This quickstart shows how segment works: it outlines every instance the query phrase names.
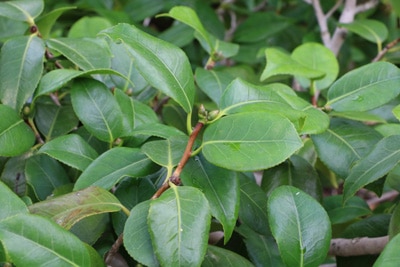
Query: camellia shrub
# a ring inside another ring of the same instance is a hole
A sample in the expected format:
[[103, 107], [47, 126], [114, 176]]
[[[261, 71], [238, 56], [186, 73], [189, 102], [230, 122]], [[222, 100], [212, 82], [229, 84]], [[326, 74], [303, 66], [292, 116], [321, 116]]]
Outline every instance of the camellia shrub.
[[397, 0], [338, 1], [258, 0], [218, 1], [205, 0], [63, 1], [19, 0], [0, 2], [0, 262], [5, 266], [317, 266], [398, 266], [400, 209], [397, 205], [400, 186], [400, 81], [399, 24], [400, 6]]

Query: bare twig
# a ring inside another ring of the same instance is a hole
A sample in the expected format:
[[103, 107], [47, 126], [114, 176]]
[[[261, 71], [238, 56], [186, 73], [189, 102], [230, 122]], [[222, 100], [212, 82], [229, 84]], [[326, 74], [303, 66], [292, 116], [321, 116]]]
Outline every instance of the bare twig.
[[345, 239], [341, 238], [333, 239], [332, 238], [330, 248], [328, 254], [335, 256], [352, 256], [371, 255], [380, 254], [390, 239], [387, 235], [382, 237], [372, 238], [365, 237], [361, 238]]
[[385, 54], [392, 48], [400, 42], [400, 38], [398, 38], [394, 40], [385, 46], [372, 61], [372, 62], [376, 62], [382, 59]]
[[379, 2], [379, 0], [371, 0], [362, 4], [357, 5], [355, 11], [356, 14], [366, 11], [373, 8], [377, 6]]
[[312, 5], [314, 9], [315, 14], [320, 28], [321, 36], [323, 42], [325, 46], [329, 47], [331, 40], [331, 36], [328, 28], [327, 21], [327, 16], [324, 14], [319, 0], [312, 0]]
[[120, 247], [123, 243], [123, 233], [121, 233], [110, 249], [105, 258], [105, 263], [108, 265], [110, 265], [113, 259], [113, 258], [117, 253]]
[[379, 204], [387, 201], [391, 201], [395, 199], [399, 194], [399, 192], [394, 190], [385, 193], [380, 197], [375, 197], [368, 200], [367, 199], [367, 203], [371, 210], [374, 210], [378, 205]]
[[342, 4], [343, 2], [343, 0], [337, 0], [334, 6], [327, 12], [325, 16], [327, 17], [325, 18], [330, 18]]

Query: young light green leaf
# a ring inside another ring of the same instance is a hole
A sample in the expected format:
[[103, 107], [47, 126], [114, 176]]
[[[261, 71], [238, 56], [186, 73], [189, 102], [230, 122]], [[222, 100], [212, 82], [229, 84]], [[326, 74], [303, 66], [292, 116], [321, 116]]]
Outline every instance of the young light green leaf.
[[71, 100], [76, 114], [87, 129], [90, 132], [99, 139], [111, 143], [122, 133], [122, 113], [118, 104], [111, 92], [103, 83], [93, 79], [80, 79], [74, 83], [73, 89], [71, 91]]
[[81, 18], [72, 25], [68, 33], [68, 38], [81, 38], [90, 37], [95, 38], [99, 32], [103, 30], [112, 26], [114, 25], [107, 18], [98, 16], [86, 16]]
[[328, 101], [325, 107], [330, 107], [336, 111], [364, 111], [373, 109], [382, 105], [388, 102], [400, 94], [400, 88], [398, 85], [400, 82], [400, 69], [391, 63], [385, 62], [375, 62], [358, 68], [347, 73], [339, 79], [329, 88], [328, 95]]
[[162, 266], [200, 266], [203, 261], [206, 252], [211, 219], [210, 210], [207, 200], [199, 189], [191, 187], [177, 187], [172, 184], [172, 187], [158, 198], [151, 203], [148, 218], [148, 224], [153, 246], [157, 257]]
[[400, 120], [400, 105], [396, 106], [395, 108], [393, 108], [392, 112], [395, 117], [399, 120]]
[[242, 256], [231, 251], [220, 247], [209, 245], [203, 262], [201, 266], [204, 267], [218, 267], [222, 266], [227, 267], [255, 267], [252, 263]]
[[155, 256], [150, 234], [147, 220], [149, 212], [150, 204], [150, 200], [147, 200], [136, 205], [131, 211], [130, 215], [125, 224], [124, 231], [124, 245], [129, 254], [137, 261], [147, 266], [151, 267], [156, 266], [160, 266]]
[[0, 203], [2, 203], [2, 206], [0, 216], [0, 221], [9, 217], [22, 213], [28, 213], [28, 210], [25, 203], [4, 183], [0, 180]]
[[150, 159], [138, 149], [125, 147], [117, 147], [107, 151], [97, 158], [87, 167], [75, 183], [74, 190], [79, 190], [92, 185], [101, 187], [109, 190], [119, 181], [126, 176], [135, 177], [142, 177], [151, 173], [154, 169], [154, 165]]
[[222, 225], [224, 230], [224, 243], [228, 242], [234, 230], [238, 216], [239, 208], [239, 202], [240, 190], [237, 173], [224, 169], [215, 166], [206, 161], [203, 157], [197, 157], [193, 160], [189, 160], [185, 166], [181, 174], [181, 179], [184, 185], [199, 188], [204, 194], [210, 205], [212, 216], [216, 218]]
[[291, 75], [304, 77], [310, 79], [320, 79], [325, 76], [325, 72], [312, 68], [303, 65], [295, 60], [289, 55], [285, 53], [281, 50], [276, 48], [266, 48], [265, 53], [267, 60], [267, 64], [261, 76], [260, 80], [263, 81], [271, 77], [282, 75]]
[[193, 76], [189, 62], [186, 56], [182, 50], [166, 42], [151, 36], [141, 31], [136, 27], [126, 24], [120, 24], [112, 28], [103, 31], [103, 34], [115, 41], [123, 42], [131, 56], [135, 59], [134, 63], [136, 67], [149, 84], [161, 91], [172, 98], [181, 105], [186, 112], [191, 112], [193, 104], [195, 90]]
[[28, 207], [31, 213], [50, 218], [65, 229], [69, 230], [77, 222], [89, 216], [98, 214], [119, 211], [122, 207], [118, 199], [112, 194], [106, 190], [98, 187], [89, 187], [85, 189], [36, 203]]
[[400, 234], [398, 234], [393, 238], [392, 238], [388, 244], [387, 244], [382, 252], [379, 256], [373, 266], [376, 267], [397, 267], [398, 264], [400, 260], [400, 256], [398, 252], [398, 249], [400, 245]]
[[[76, 7], [62, 7], [50, 11], [50, 12], [39, 18], [36, 22], [36, 26], [40, 29], [40, 33], [43, 39], [48, 39], [50, 36], [50, 32], [56, 21], [64, 12], [71, 10], [76, 9]], [[29, 1], [32, 2], [34, 1]]]
[[358, 35], [367, 40], [378, 44], [381, 43], [387, 39], [388, 35], [388, 30], [384, 23], [380, 21], [368, 19], [359, 19], [352, 22], [353, 23], [345, 24], [341, 23], [340, 26], [345, 28], [352, 32], [356, 33]]
[[384, 138], [380, 141], [371, 149], [370, 153], [360, 160], [351, 170], [348, 177], [345, 180], [343, 201], [344, 203], [360, 189], [364, 186], [381, 178], [398, 164], [400, 160], [400, 135], [392, 135]]
[[270, 196], [268, 200], [268, 212], [270, 225], [273, 236], [277, 242], [280, 253], [283, 260], [287, 266], [317, 266], [325, 260], [330, 245], [331, 233], [331, 227], [328, 215], [321, 205], [313, 198], [297, 188], [290, 186], [282, 186], [275, 189]]
[[276, 165], [282, 162], [303, 145], [292, 123], [287, 119], [279, 115], [265, 112], [250, 112], [248, 113], [240, 113], [227, 116], [220, 119], [206, 128], [203, 137], [203, 152], [206, 159], [215, 165], [234, 170], [241, 171], [250, 171], [266, 169]]
[[10, 106], [19, 112], [28, 99], [31, 97], [41, 77], [43, 70], [43, 62], [45, 50], [45, 47], [42, 39], [34, 35], [13, 38], [4, 43], [1, 49], [0, 66], [0, 99], [2, 103]]
[[19, 117], [18, 113], [9, 106], [0, 104], [0, 113], [2, 118], [0, 121], [0, 156], [5, 156], [7, 157], [20, 155], [26, 151], [34, 144], [35, 140], [35, 136], [33, 132], [25, 122]]
[[[87, 266], [91, 266], [88, 251], [83, 243], [78, 238], [55, 223], [45, 218], [31, 214], [20, 214], [10, 217], [4, 220], [0, 221], [0, 237], [2, 244], [5, 248], [13, 263], [17, 266], [72, 266], [76, 267]], [[33, 253], [26, 253], [30, 251]]]
[[37, 154], [27, 159], [25, 167], [25, 174], [27, 182], [31, 185], [35, 193], [39, 200], [44, 200], [58, 187], [67, 184], [71, 182], [69, 179], [65, 170], [56, 160], [43, 154]]
[[62, 54], [72, 62], [76, 65], [83, 70], [104, 69], [109, 69], [111, 64], [110, 57], [110, 52], [106, 42], [102, 39], [90, 38], [58, 38], [56, 39], [50, 39], [46, 41], [48, 47], [57, 51]]
[[42, 13], [44, 6], [43, 0], [32, 1], [30, 0], [21, 0], [19, 1], [10, 1], [0, 2], [0, 16], [2, 16], [15, 20], [28, 22], [28, 24], [33, 25], [34, 23], [34, 18], [38, 17]]
[[98, 155], [96, 151], [81, 137], [75, 134], [71, 134], [69, 135], [61, 136], [48, 142], [40, 148], [39, 153], [44, 153], [70, 166], [82, 171], [86, 169], [93, 161]]
[[[331, 85], [336, 79], [338, 75], [339, 71], [339, 65], [335, 55], [332, 51], [323, 45], [319, 43], [305, 43], [305, 44], [298, 46], [293, 52], [291, 56], [294, 60], [307, 67], [312, 69], [321, 70], [326, 74], [323, 78], [317, 80], [315, 85], [318, 90], [324, 89]], [[306, 78], [301, 76], [297, 76], [296, 79], [303, 87], [310, 87], [310, 80]]]

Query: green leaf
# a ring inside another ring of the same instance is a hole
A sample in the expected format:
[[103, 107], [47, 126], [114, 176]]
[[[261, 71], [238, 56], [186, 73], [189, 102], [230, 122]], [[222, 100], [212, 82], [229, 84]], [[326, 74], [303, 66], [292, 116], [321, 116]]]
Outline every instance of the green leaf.
[[2, 206], [0, 216], [0, 222], [4, 219], [5, 219], [12, 216], [23, 213], [28, 213], [28, 210], [25, 203], [12, 191], [11, 190], [7, 185], [0, 181], [0, 203], [2, 203]]
[[[88, 252], [84, 244], [75, 236], [58, 225], [45, 218], [36, 215], [28, 214], [19, 214], [0, 221], [0, 239], [12, 261], [17, 266], [73, 266], [77, 267], [84, 266], [90, 266], [90, 260]], [[32, 253], [27, 253], [28, 250]]]
[[80, 136], [75, 134], [61, 136], [48, 142], [40, 148], [39, 152], [44, 153], [62, 162], [67, 165], [75, 168], [82, 171], [86, 169], [98, 156], [97, 152]]
[[155, 256], [148, 225], [147, 220], [149, 212], [150, 204], [150, 199], [137, 205], [132, 209], [129, 217], [125, 224], [124, 233], [124, 245], [129, 254], [137, 261], [147, 266], [160, 266]]
[[282, 162], [303, 145], [293, 125], [285, 118], [279, 115], [262, 112], [250, 112], [230, 115], [222, 118], [207, 127], [203, 136], [203, 152], [206, 159], [215, 165], [234, 170], [241, 171], [250, 171], [266, 169], [276, 165]]
[[207, 200], [201, 192], [201, 191], [192, 187], [177, 187], [172, 184], [171, 188], [151, 203], [148, 218], [149, 228], [153, 246], [158, 259], [161, 265], [166, 266], [200, 266], [206, 253], [211, 215]]
[[[315, 85], [318, 90], [324, 89], [331, 85], [336, 79], [338, 75], [339, 71], [339, 65], [335, 55], [332, 51], [323, 45], [318, 43], [305, 43], [294, 50], [291, 56], [294, 60], [309, 68], [318, 70], [322, 70], [326, 75], [322, 78], [317, 80]], [[310, 80], [305, 78], [301, 76], [295, 77], [303, 87], [310, 87]]]
[[238, 178], [236, 173], [225, 169], [219, 168], [209, 163], [202, 157], [198, 157], [196, 156], [194, 160], [189, 160], [185, 166], [180, 176], [182, 181], [185, 186], [192, 186], [201, 190], [209, 202], [211, 210], [211, 215], [217, 219], [222, 224], [224, 231], [224, 243], [226, 244], [229, 240], [235, 227], [238, 216], [239, 208], [239, 202], [240, 190]]
[[207, 252], [204, 258], [204, 260], [201, 266], [204, 267], [218, 267], [222, 266], [227, 267], [253, 267], [254, 265], [245, 258], [229, 250], [220, 247], [208, 245]]
[[53, 191], [58, 187], [70, 183], [70, 181], [63, 167], [55, 160], [47, 156], [42, 154], [38, 154], [31, 157], [27, 160], [25, 167], [25, 174], [27, 182], [33, 187], [35, 193], [39, 200], [43, 200], [50, 196]]
[[31, 26], [34, 24], [34, 19], [42, 13], [44, 6], [43, 0], [34, 1], [28, 0], [22, 0], [20, 1], [8, 1], [0, 3], [0, 16], [2, 16], [15, 20], [28, 22]]
[[360, 160], [351, 170], [348, 177], [346, 179], [344, 185], [344, 192], [343, 201], [344, 203], [360, 189], [364, 186], [377, 180], [382, 177], [395, 167], [400, 160], [400, 135], [392, 135], [384, 138], [380, 141], [371, 149], [370, 153]]
[[189, 26], [183, 23], [174, 23], [173, 25], [164, 31], [160, 33], [157, 37], [163, 40], [182, 48], [188, 45], [193, 41], [194, 37], [194, 30]]
[[376, 267], [396, 267], [398, 264], [400, 260], [400, 256], [398, 252], [398, 248], [400, 245], [400, 233], [390, 240], [390, 241], [385, 247], [385, 248], [379, 256], [373, 266]]
[[57, 51], [63, 55], [69, 60], [83, 70], [104, 69], [110, 68], [111, 63], [110, 58], [110, 52], [106, 42], [102, 39], [90, 38], [54, 38], [46, 41], [48, 47]]
[[400, 88], [398, 85], [400, 82], [400, 72], [399, 68], [392, 64], [387, 62], [375, 62], [358, 68], [347, 73], [339, 79], [329, 88], [328, 95], [328, 101], [325, 107], [330, 107], [336, 111], [363, 111], [370, 110], [383, 105], [397, 96], [400, 92]]
[[260, 80], [263, 81], [269, 78], [280, 75], [288, 75], [299, 76], [304, 77], [310, 79], [320, 79], [324, 77], [325, 73], [319, 70], [312, 68], [307, 67], [303, 65], [281, 50], [276, 48], [266, 48], [265, 53], [267, 60], [267, 64], [261, 76]]
[[288, 266], [317, 266], [325, 260], [330, 245], [331, 233], [331, 226], [327, 213], [317, 201], [302, 191], [292, 186], [281, 186], [274, 190], [270, 196], [268, 202], [268, 212], [270, 225], [272, 233], [276, 240], [283, 260]]
[[[325, 132], [321, 134], [311, 136], [313, 143], [320, 159], [330, 169], [342, 178], [346, 178], [348, 175], [350, 170], [355, 163], [357, 161], [367, 154], [369, 151], [382, 137], [378, 132], [367, 126], [361, 123], [342, 119], [331, 119], [331, 124], [329, 129]], [[339, 156], [331, 156], [333, 155], [341, 155]]]
[[85, 16], [80, 19], [73, 24], [70, 29], [68, 33], [68, 38], [79, 38], [90, 37], [95, 38], [99, 32], [103, 30], [112, 26], [114, 25], [107, 19], [103, 17], [99, 17], [95, 16], [89, 17]]
[[41, 77], [43, 70], [43, 63], [45, 48], [42, 39], [34, 35], [13, 38], [4, 43], [1, 49], [0, 66], [0, 99], [2, 103], [10, 106], [15, 110], [19, 112], [27, 101], [32, 95]]
[[122, 113], [122, 131], [121, 136], [127, 136], [132, 135], [133, 132], [135, 127], [135, 103], [131, 97], [130, 97], [121, 90], [115, 90], [114, 93], [115, 98], [119, 105]]
[[386, 120], [379, 116], [368, 112], [358, 112], [354, 111], [348, 112], [338, 112], [332, 111], [328, 114], [333, 117], [342, 118], [358, 121], [369, 123], [384, 123], [387, 121]]
[[399, 120], [400, 120], [400, 105], [398, 105], [394, 108], [393, 108], [392, 112], [395, 117]]
[[48, 39], [50, 36], [51, 30], [57, 20], [64, 12], [76, 9], [76, 7], [62, 7], [50, 11], [50, 12], [41, 17], [36, 21], [36, 25], [39, 29], [41, 35], [43, 39]]
[[103, 213], [119, 211], [122, 207], [118, 199], [108, 191], [98, 187], [88, 187], [88, 188], [47, 200], [36, 203], [28, 207], [31, 213], [50, 218], [65, 229], [69, 230], [77, 222], [89, 216]]
[[353, 23], [345, 24], [341, 23], [340, 26], [345, 28], [352, 32], [353, 32], [365, 39], [372, 42], [377, 43], [381, 43], [387, 39], [388, 35], [388, 30], [384, 23], [380, 21], [368, 19], [359, 19], [352, 22]]
[[184, 138], [181, 136], [179, 137], [172, 137], [165, 140], [159, 140], [147, 142], [141, 147], [142, 152], [146, 154], [150, 159], [159, 165], [163, 166], [167, 168], [171, 169], [176, 166], [177, 166], [184, 153], [188, 141], [188, 137]]
[[267, 196], [255, 182], [251, 179], [243, 175], [239, 175], [240, 185], [240, 200], [239, 219], [256, 232], [266, 236], [270, 235], [270, 231], [268, 221], [267, 208], [268, 204], [267, 200]]
[[390, 238], [392, 238], [399, 234], [400, 232], [400, 205], [397, 204], [397, 205], [394, 210], [390, 220], [389, 230], [388, 233]]
[[103, 34], [115, 41], [123, 42], [131, 56], [135, 59], [134, 63], [136, 67], [149, 84], [161, 91], [172, 98], [183, 107], [186, 112], [191, 112], [193, 104], [195, 90], [193, 76], [189, 62], [183, 51], [173, 45], [144, 33], [137, 28], [127, 24], [120, 24], [103, 32]]
[[28, 152], [16, 157], [9, 158], [4, 165], [3, 169], [1, 173], [0, 180], [5, 183], [8, 187], [12, 189], [16, 195], [21, 196], [26, 196], [28, 188], [27, 187], [25, 175], [25, 166], [26, 160], [33, 154], [30, 152]]
[[0, 156], [7, 156], [7, 157], [20, 155], [26, 151], [34, 144], [35, 140], [35, 136], [33, 132], [25, 122], [19, 117], [18, 113], [8, 106], [0, 104], [0, 113], [2, 118], [0, 121]]
[[175, 128], [170, 126], [158, 123], [152, 123], [144, 124], [144, 123], [138, 127], [134, 129], [133, 135], [136, 135], [153, 136], [161, 138], [167, 139], [171, 137], [187, 137], [187, 135]]
[[338, 195], [336, 196], [331, 196], [324, 198], [324, 204], [323, 202], [324, 207], [327, 212], [329, 217], [332, 224], [339, 224], [349, 222], [355, 219], [360, 218], [363, 216], [367, 216], [372, 214], [372, 213], [367, 204], [364, 200], [358, 197], [351, 197], [343, 206], [343, 195]]
[[74, 87], [71, 91], [71, 98], [74, 109], [77, 115], [89, 132], [90, 132], [100, 140], [112, 143], [122, 132], [122, 113], [117, 102], [108, 88], [102, 83], [96, 80], [90, 79], [80, 79], [74, 83]]
[[119, 181], [126, 176], [134, 177], [142, 177], [152, 173], [154, 165], [151, 160], [146, 157], [139, 149], [123, 147], [117, 147], [107, 151], [94, 160], [84, 171], [75, 183], [74, 190], [78, 190], [92, 185], [101, 187], [105, 189], [110, 189]]

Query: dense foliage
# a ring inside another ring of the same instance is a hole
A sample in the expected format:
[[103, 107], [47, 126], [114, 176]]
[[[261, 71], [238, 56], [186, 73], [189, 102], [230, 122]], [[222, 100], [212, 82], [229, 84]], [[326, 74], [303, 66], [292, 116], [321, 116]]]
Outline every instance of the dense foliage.
[[345, 1], [257, 0], [132, 0], [97, 0], [65, 1], [19, 0], [0, 3], [0, 264], [7, 266], [183, 266], [317, 266], [324, 263], [345, 266], [397, 266], [400, 214], [396, 198], [400, 189], [400, 76], [399, 27], [400, 5], [396, 0]]

